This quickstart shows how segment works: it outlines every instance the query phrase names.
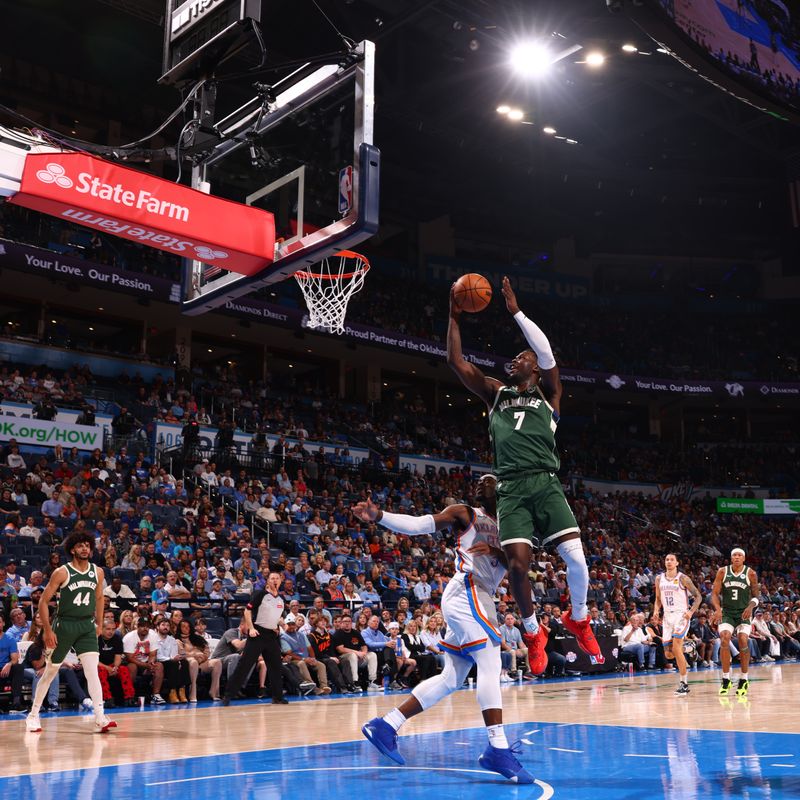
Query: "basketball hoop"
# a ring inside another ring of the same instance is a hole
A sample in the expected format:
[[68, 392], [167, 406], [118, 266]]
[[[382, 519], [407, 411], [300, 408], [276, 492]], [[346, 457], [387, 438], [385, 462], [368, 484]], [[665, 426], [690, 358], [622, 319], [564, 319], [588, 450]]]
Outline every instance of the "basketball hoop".
[[344, 320], [350, 298], [362, 288], [365, 276], [370, 268], [368, 259], [354, 252], [344, 250], [324, 259], [315, 268], [315, 272], [302, 270], [295, 272], [294, 276], [302, 291], [309, 311], [308, 328], [327, 330], [341, 335], [344, 331]]

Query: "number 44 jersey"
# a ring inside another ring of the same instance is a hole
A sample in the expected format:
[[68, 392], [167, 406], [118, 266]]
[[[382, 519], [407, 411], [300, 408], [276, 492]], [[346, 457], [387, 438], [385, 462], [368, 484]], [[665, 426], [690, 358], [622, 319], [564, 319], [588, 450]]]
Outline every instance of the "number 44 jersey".
[[489, 414], [489, 432], [493, 448], [494, 468], [498, 479], [507, 479], [527, 475], [533, 472], [557, 472], [561, 466], [556, 446], [555, 435], [558, 422], [558, 414], [545, 398], [538, 386], [530, 387], [520, 393], [515, 386], [501, 386], [498, 391]]
[[70, 564], [65, 564], [68, 576], [66, 583], [61, 586], [58, 603], [57, 615], [59, 619], [70, 620], [92, 619], [95, 613], [96, 603], [96, 590], [99, 582], [98, 567], [90, 563], [86, 572], [80, 572]]

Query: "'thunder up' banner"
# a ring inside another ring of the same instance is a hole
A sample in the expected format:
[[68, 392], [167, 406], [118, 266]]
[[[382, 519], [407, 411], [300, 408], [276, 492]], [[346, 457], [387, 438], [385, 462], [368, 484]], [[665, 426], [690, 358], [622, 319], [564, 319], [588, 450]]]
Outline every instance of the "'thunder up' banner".
[[717, 513], [755, 514], [760, 515], [787, 515], [800, 513], [800, 499], [754, 499], [726, 498], [718, 497], [717, 502]]

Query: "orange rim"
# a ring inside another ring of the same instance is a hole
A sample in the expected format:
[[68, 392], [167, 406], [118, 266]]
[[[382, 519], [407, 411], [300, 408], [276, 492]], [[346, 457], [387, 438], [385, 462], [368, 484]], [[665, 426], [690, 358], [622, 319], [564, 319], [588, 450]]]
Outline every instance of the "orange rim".
[[357, 260], [362, 264], [361, 268], [348, 273], [340, 274], [323, 274], [313, 273], [301, 270], [294, 273], [295, 278], [301, 280], [315, 279], [322, 280], [333, 280], [348, 279], [360, 274], [364, 274], [370, 270], [370, 262], [366, 257], [352, 251], [344, 250], [336, 253], [330, 257], [334, 258], [338, 257]]

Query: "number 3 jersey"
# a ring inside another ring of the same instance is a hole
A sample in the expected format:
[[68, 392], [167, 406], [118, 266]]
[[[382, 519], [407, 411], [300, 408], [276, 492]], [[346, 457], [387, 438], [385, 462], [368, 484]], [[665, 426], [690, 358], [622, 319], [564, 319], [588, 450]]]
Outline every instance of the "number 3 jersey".
[[556, 446], [555, 435], [559, 415], [547, 401], [538, 386], [530, 387], [520, 393], [515, 386], [501, 386], [498, 391], [489, 414], [489, 433], [493, 450], [494, 469], [498, 479], [508, 479], [536, 472], [557, 472], [561, 466]]
[[501, 545], [499, 539], [497, 521], [480, 508], [471, 508], [472, 521], [459, 537], [456, 550], [456, 578], [460, 575], [465, 577], [471, 575], [476, 583], [489, 595], [493, 595], [506, 573], [506, 567], [492, 555], [476, 555], [468, 552], [470, 548], [478, 542], [486, 542], [489, 546], [500, 549]]
[[76, 620], [93, 619], [96, 608], [96, 590], [100, 579], [98, 575], [98, 567], [93, 564], [89, 564], [87, 571], [82, 573], [68, 563], [65, 567], [67, 574], [67, 581], [61, 586], [58, 603], [57, 617], [62, 620]]

